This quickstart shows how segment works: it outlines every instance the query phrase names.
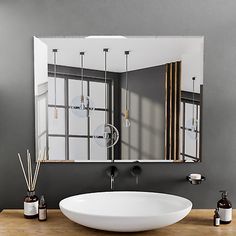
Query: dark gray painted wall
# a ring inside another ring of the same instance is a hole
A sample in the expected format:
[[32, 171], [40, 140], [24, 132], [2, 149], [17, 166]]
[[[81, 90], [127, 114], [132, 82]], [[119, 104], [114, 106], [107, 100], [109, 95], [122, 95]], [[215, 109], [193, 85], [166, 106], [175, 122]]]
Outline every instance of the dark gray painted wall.
[[[198, 164], [158, 164], [148, 163], [142, 164], [143, 170], [139, 189], [173, 193], [192, 199], [195, 208], [205, 208], [214, 207], [219, 195], [217, 190], [224, 189], [229, 190], [233, 204], [236, 205], [236, 144], [236, 72], [235, 68], [236, 58], [236, 21], [235, 14], [236, 0], [206, 0], [202, 1], [188, 0], [177, 1], [173, 0], [128, 0], [66, 0], [62, 1], [50, 0], [21, 0], [17, 1], [9, 0], [0, 0], [0, 7], [0, 115], [0, 208], [16, 208], [22, 206], [22, 199], [25, 192], [23, 178], [16, 155], [17, 152], [23, 152], [27, 147], [34, 151], [34, 112], [33, 89], [33, 35], [41, 36], [114, 34], [123, 35], [205, 35], [205, 40], [203, 129], [203, 162]], [[57, 207], [58, 200], [69, 195], [85, 192], [107, 190], [109, 186], [109, 181], [105, 173], [105, 169], [109, 164], [90, 164], [46, 164], [42, 166], [40, 175], [38, 193], [45, 193], [50, 207]], [[128, 172], [131, 164], [117, 164], [120, 174], [116, 182], [116, 189], [135, 189], [134, 180]], [[192, 186], [184, 181], [186, 175], [191, 172], [199, 172], [207, 176], [207, 181], [199, 186]]]
[[[125, 160], [137, 160], [135, 159], [144, 160], [146, 159], [151, 160], [163, 160], [164, 158], [165, 125], [165, 65], [136, 70], [128, 72], [129, 108], [129, 114], [131, 122], [131, 125], [129, 129], [125, 128], [122, 124], [121, 130], [121, 158]], [[126, 73], [121, 73], [121, 88], [125, 89], [126, 83]], [[121, 93], [121, 99], [123, 102], [121, 109], [123, 114], [125, 110], [125, 93]], [[122, 123], [124, 122], [124, 113], [122, 119]], [[151, 106], [154, 109], [150, 109]]]

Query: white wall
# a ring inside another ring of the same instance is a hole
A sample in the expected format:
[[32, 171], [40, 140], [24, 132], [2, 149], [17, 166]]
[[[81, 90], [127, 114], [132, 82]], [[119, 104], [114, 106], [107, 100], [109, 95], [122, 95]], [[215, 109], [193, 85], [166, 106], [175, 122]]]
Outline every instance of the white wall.
[[200, 52], [194, 52], [186, 54], [183, 54], [182, 57], [181, 62], [182, 60], [182, 75], [181, 86], [181, 90], [193, 92], [193, 88], [192, 77], [196, 77], [195, 82], [195, 92], [200, 93], [200, 85], [203, 84], [203, 58], [202, 51], [198, 51]]
[[38, 86], [48, 81], [48, 70], [47, 66], [48, 62], [48, 48], [46, 44], [36, 37], [34, 37], [34, 83], [35, 95], [38, 95]]

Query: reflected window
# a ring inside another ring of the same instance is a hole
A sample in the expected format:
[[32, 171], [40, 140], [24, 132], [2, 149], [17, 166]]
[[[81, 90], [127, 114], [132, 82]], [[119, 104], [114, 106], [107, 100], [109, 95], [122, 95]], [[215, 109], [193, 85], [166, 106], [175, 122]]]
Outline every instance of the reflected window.
[[[201, 137], [200, 128], [201, 98], [201, 93], [195, 93], [195, 99], [193, 103], [192, 97], [193, 93], [192, 92], [182, 91], [181, 94], [181, 103], [180, 126], [180, 157], [183, 161], [187, 161], [196, 162], [200, 161], [200, 148], [201, 142], [200, 144]], [[194, 120], [194, 127], [193, 124], [193, 118]]]
[[[108, 122], [113, 122], [113, 104], [108, 104], [108, 110], [105, 109], [105, 85], [103, 77], [102, 79], [86, 77], [84, 80], [84, 94], [92, 98], [94, 102], [93, 107], [95, 107], [90, 116], [82, 118], [75, 115], [77, 114], [72, 110], [74, 109], [72, 100], [80, 95], [81, 85], [80, 77], [77, 78], [69, 74], [68, 75], [57, 78], [56, 89], [55, 90], [53, 81], [54, 79], [49, 70], [48, 85], [48, 143], [49, 160], [95, 160], [99, 158], [102, 160], [107, 159], [111, 159], [111, 151], [105, 148], [99, 147], [93, 139], [94, 131], [98, 125], [104, 124], [105, 116], [106, 114], [108, 118]], [[114, 85], [112, 79], [107, 80], [107, 93], [108, 101], [113, 101], [113, 87]], [[53, 114], [56, 107], [58, 116], [56, 120]], [[57, 104], [54, 103], [55, 99], [54, 100], [55, 92], [57, 90]]]

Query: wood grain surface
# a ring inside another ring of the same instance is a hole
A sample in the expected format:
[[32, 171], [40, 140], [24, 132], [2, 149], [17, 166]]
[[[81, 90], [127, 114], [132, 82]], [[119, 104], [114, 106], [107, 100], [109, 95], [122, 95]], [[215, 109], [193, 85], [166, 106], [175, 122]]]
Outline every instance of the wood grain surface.
[[[134, 233], [116, 233], [96, 230], [84, 227], [69, 220], [58, 210], [48, 210], [48, 220], [45, 222], [40, 222], [36, 219], [25, 219], [23, 216], [23, 210], [3, 210], [0, 214], [0, 236], [36, 236], [40, 235], [45, 236], [66, 236], [70, 235], [74, 236], [100, 236], [117, 235], [124, 236], [122, 235], [134, 236], [138, 235], [143, 236], [215, 236], [219, 235], [226, 236], [236, 236], [236, 221], [233, 220], [230, 225], [221, 225], [218, 227], [213, 227], [213, 210], [192, 210], [188, 216], [181, 221], [173, 225], [160, 229], [150, 231]], [[234, 210], [234, 215], [236, 215], [236, 210]]]

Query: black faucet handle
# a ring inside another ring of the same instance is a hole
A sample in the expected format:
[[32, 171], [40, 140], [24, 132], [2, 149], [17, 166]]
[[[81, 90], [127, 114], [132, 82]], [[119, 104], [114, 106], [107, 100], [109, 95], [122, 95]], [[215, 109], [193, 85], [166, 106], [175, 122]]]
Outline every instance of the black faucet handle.
[[131, 174], [135, 177], [139, 176], [140, 174], [141, 176], [142, 171], [141, 167], [137, 165], [133, 166], [130, 170]]
[[106, 173], [109, 177], [113, 176], [114, 178], [117, 177], [119, 172], [116, 166], [111, 166], [107, 168]]

